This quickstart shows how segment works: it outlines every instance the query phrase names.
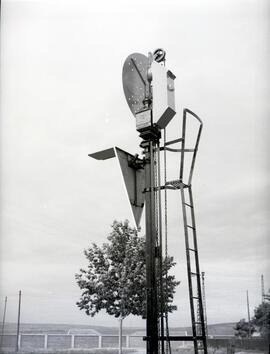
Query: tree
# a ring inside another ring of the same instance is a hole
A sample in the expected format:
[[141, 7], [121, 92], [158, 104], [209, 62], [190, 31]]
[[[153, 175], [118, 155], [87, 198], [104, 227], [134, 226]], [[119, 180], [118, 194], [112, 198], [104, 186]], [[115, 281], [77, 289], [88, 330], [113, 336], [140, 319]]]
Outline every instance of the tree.
[[[122, 320], [131, 314], [145, 317], [146, 313], [146, 270], [145, 261], [146, 257], [145, 250], [145, 237], [138, 237], [137, 230], [130, 227], [127, 219], [124, 223], [116, 221], [113, 222], [112, 231], [107, 238], [109, 242], [105, 243], [100, 247], [93, 243], [84, 253], [88, 261], [87, 269], [80, 269], [80, 273], [76, 274], [75, 277], [78, 285], [83, 292], [80, 299], [76, 304], [80, 309], [85, 311], [87, 315], [93, 316], [103, 309], [110, 315], [120, 319], [120, 335], [119, 340], [121, 349], [122, 327]], [[166, 275], [166, 271], [164, 271], [163, 278], [167, 285], [165, 293], [165, 310], [171, 312], [177, 308], [172, 305], [174, 292], [176, 287], [179, 283], [173, 275]], [[168, 270], [172, 268], [175, 264], [172, 257], [169, 257], [163, 261], [163, 269]]]
[[270, 292], [269, 290], [265, 297], [264, 296], [265, 301], [260, 304], [254, 311], [253, 323], [258, 329], [258, 330], [263, 338], [264, 337], [269, 338], [270, 334]]
[[239, 338], [248, 338], [250, 333], [251, 336], [255, 331], [255, 329], [252, 323], [247, 322], [245, 319], [241, 319], [234, 327], [235, 332], [235, 336]]

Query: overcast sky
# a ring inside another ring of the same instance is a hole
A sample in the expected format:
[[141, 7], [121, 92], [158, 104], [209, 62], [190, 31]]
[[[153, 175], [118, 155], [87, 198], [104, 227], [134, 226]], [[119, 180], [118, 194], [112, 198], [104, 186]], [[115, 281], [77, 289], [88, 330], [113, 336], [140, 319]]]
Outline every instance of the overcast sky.
[[[116, 319], [102, 314], [93, 319], [78, 310], [75, 304], [81, 294], [73, 275], [86, 264], [82, 251], [93, 242], [105, 242], [113, 220], [132, 219], [116, 161], [99, 162], [88, 158], [88, 153], [116, 145], [132, 153], [140, 153], [138, 133], [136, 132], [134, 119], [125, 100], [122, 87], [122, 67], [127, 55], [136, 52], [146, 54], [160, 46], [167, 51], [166, 65], [176, 76], [176, 94], [177, 114], [168, 128], [168, 136], [172, 139], [179, 137], [183, 107], [188, 107], [202, 117], [204, 126], [193, 183], [196, 210], [201, 267], [206, 273], [206, 296], [209, 323], [236, 321], [247, 316], [245, 290], [249, 290], [251, 310], [260, 303], [261, 293], [260, 276], [264, 274], [266, 289], [270, 287], [269, 246], [269, 110], [270, 8], [268, 0], [232, 0], [122, 1], [53, 0], [19, 1], [2, 1], [1, 55], [2, 99], [1, 124], [1, 311], [3, 311], [4, 297], [8, 295], [7, 322], [16, 322], [18, 291], [23, 290], [21, 322], [67, 323], [117, 325]], [[174, 297], [179, 310], [170, 317], [172, 326], [188, 325], [190, 320], [187, 293], [183, 230], [179, 194], [173, 191], [169, 196], [169, 252], [178, 261], [174, 273], [182, 282]], [[172, 179], [177, 177], [179, 161], [171, 159], [169, 169]], [[131, 317], [125, 321], [127, 325], [143, 325], [144, 321]]]

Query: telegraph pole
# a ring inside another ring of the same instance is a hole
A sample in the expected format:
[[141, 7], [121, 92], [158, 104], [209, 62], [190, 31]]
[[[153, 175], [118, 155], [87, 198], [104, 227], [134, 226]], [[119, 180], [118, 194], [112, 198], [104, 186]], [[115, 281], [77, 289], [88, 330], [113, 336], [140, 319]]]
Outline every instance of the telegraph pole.
[[6, 313], [7, 299], [7, 295], [5, 298], [4, 309], [3, 318], [2, 325], [1, 338], [0, 349], [2, 348], [3, 340], [4, 333], [5, 321]]
[[251, 338], [251, 329], [250, 316], [250, 312], [249, 301], [249, 297], [248, 290], [246, 291], [247, 301], [247, 308], [248, 320], [248, 324], [249, 328], [248, 337]]
[[19, 335], [20, 325], [20, 321], [21, 305], [21, 289], [19, 292], [19, 297], [18, 312], [17, 328], [16, 346], [16, 352], [20, 351], [19, 350]]
[[265, 300], [265, 296], [264, 283], [264, 277], [262, 273], [261, 278], [261, 290], [262, 304]]

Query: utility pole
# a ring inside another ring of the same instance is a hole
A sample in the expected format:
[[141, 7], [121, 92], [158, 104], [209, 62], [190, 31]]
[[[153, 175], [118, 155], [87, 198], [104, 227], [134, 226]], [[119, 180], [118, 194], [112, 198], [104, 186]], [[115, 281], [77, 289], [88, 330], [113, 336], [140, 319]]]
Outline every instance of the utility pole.
[[16, 352], [20, 351], [19, 350], [19, 335], [20, 325], [20, 321], [21, 305], [21, 289], [19, 292], [19, 297], [18, 312], [17, 328], [16, 346]]
[[251, 329], [250, 316], [250, 312], [249, 301], [249, 297], [248, 290], [246, 291], [247, 299], [247, 306], [248, 322], [249, 330], [248, 334], [248, 338], [251, 338]]
[[0, 349], [2, 349], [3, 339], [4, 333], [5, 321], [6, 313], [7, 299], [7, 295], [5, 298], [4, 309], [3, 318], [2, 325], [1, 338]]
[[264, 277], [262, 273], [261, 278], [261, 290], [262, 304], [265, 300], [265, 296], [264, 283]]

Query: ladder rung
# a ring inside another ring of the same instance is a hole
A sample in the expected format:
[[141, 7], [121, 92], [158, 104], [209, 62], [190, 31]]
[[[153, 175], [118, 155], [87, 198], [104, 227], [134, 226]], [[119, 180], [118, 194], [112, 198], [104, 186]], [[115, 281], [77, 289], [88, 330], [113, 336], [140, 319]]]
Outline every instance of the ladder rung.
[[194, 299], [199, 299], [199, 297], [195, 296], [191, 297]]
[[187, 225], [187, 227], [192, 229], [195, 230], [195, 228], [193, 226]]
[[191, 272], [191, 275], [194, 276], [198, 276], [198, 273], [194, 272]]
[[179, 142], [183, 141], [183, 138], [178, 138], [180, 139], [176, 139], [171, 141], [166, 142], [165, 145], [166, 146]]
[[192, 205], [187, 203], [182, 203], [191, 208], [193, 208], [193, 206]]
[[190, 248], [187, 249], [190, 251], [197, 252], [197, 250]]
[[180, 189], [181, 184], [184, 184], [179, 180], [174, 180], [166, 182], [166, 185], [172, 185], [174, 188], [179, 189]]
[[170, 181], [167, 181], [165, 184], [165, 186], [170, 186], [170, 185], [174, 187], [176, 189], [180, 189], [181, 187], [186, 188], [190, 188], [190, 185], [188, 185], [184, 184], [181, 180], [174, 180]]

